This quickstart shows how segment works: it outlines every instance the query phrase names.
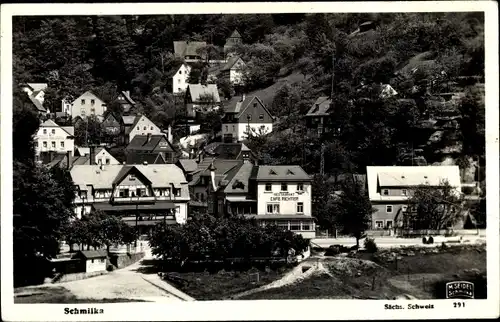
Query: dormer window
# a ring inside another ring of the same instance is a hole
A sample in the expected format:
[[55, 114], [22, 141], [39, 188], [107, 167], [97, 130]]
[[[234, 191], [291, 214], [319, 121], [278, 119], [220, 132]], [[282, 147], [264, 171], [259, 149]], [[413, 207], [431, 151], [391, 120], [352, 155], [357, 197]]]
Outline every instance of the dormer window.
[[290, 170], [288, 170], [286, 174], [289, 175], [294, 175], [294, 173]]
[[272, 168], [269, 172], [270, 175], [276, 175], [276, 173]]
[[389, 190], [388, 189], [384, 189], [383, 188], [382, 193], [384, 196], [388, 196], [389, 194]]
[[260, 114], [259, 116], [259, 120], [262, 120], [260, 121], [264, 120], [264, 114]]
[[129, 179], [129, 180], [134, 181], [135, 181], [136, 177], [134, 174], [130, 174]]

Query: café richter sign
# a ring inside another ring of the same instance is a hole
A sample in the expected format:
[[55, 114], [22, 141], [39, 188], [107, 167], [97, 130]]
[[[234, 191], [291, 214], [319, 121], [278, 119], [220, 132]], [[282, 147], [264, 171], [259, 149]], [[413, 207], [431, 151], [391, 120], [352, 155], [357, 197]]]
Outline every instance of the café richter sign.
[[299, 199], [300, 198], [293, 193], [287, 192], [281, 192], [279, 193], [273, 193], [273, 195], [270, 199], [270, 201], [298, 201]]

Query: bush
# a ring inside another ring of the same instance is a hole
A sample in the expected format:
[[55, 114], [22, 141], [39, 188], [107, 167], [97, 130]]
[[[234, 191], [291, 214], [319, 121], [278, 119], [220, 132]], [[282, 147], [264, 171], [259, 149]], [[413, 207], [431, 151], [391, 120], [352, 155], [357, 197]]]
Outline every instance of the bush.
[[424, 236], [422, 239], [423, 244], [428, 244], [428, 241], [426, 237]]
[[374, 253], [378, 251], [378, 248], [374, 240], [375, 239], [370, 238], [366, 238], [364, 244], [366, 251], [370, 253]]
[[339, 254], [340, 254], [340, 250], [338, 246], [334, 245], [331, 245], [326, 251], [324, 255], [327, 256], [335, 256]]
[[434, 242], [434, 240], [432, 236], [430, 236], [428, 240], [428, 244], [433, 244]]
[[114, 266], [111, 264], [110, 263], [107, 267], [107, 271], [111, 272], [112, 271], [114, 270]]

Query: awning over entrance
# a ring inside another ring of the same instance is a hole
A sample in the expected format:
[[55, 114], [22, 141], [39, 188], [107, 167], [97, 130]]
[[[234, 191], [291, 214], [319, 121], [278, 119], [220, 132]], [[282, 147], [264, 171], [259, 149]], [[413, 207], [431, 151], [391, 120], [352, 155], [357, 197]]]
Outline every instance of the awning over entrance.
[[245, 215], [246, 218], [254, 218], [258, 220], [301, 220], [306, 221], [304, 220], [314, 221], [314, 218], [312, 217], [301, 215], [285, 215], [275, 214], [272, 214], [268, 215]]
[[92, 205], [96, 210], [107, 211], [120, 211], [143, 210], [156, 210], [175, 209], [175, 205], [173, 202], [165, 201], [157, 202], [153, 204], [143, 204], [135, 205], [131, 204], [123, 205], [114, 205], [107, 203], [96, 203]]

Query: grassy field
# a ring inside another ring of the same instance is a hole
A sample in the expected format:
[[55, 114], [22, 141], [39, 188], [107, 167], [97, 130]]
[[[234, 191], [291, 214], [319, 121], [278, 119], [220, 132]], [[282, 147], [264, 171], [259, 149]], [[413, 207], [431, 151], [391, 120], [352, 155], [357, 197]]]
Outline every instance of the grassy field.
[[28, 292], [26, 289], [22, 291], [17, 290], [14, 298], [14, 303], [19, 304], [45, 304], [49, 303], [68, 304], [91, 303], [112, 303], [135, 302], [144, 302], [139, 300], [122, 299], [118, 298], [108, 299], [79, 299], [66, 289], [62, 287], [39, 287], [35, 288], [30, 288]]
[[[220, 300], [229, 298], [233, 295], [268, 284], [280, 278], [285, 273], [281, 270], [275, 271], [271, 270], [265, 271], [254, 269], [244, 272], [238, 272], [232, 271], [228, 272], [222, 271], [217, 273], [199, 272], [177, 273], [175, 274], [187, 282], [183, 285], [178, 285], [167, 280], [170, 283], [179, 289], [197, 300]], [[258, 282], [257, 280], [258, 273]]]

